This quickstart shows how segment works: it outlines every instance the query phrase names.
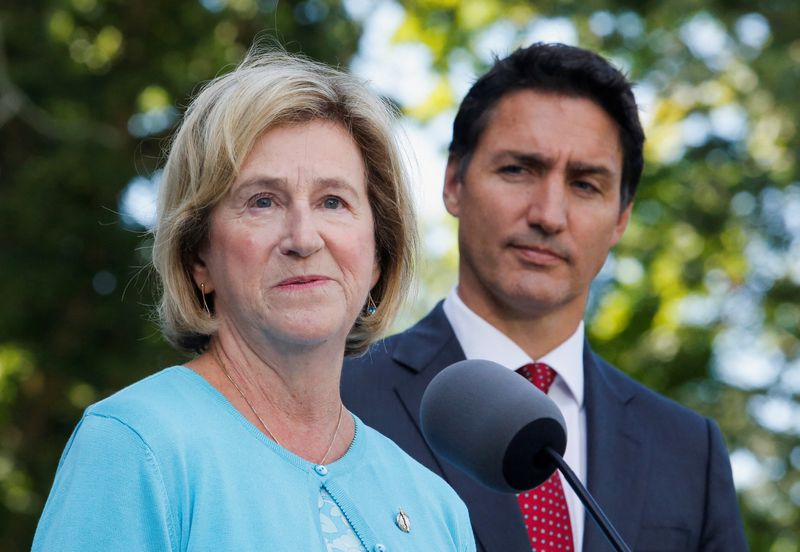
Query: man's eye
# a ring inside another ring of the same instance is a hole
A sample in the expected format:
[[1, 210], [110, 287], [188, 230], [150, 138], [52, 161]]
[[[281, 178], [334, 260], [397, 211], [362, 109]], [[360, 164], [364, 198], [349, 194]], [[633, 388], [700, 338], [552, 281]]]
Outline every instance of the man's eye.
[[327, 197], [324, 201], [324, 207], [327, 209], [339, 209], [342, 205], [342, 200], [337, 197]]
[[268, 208], [273, 205], [273, 201], [271, 197], [266, 196], [262, 196], [255, 199], [253, 205], [257, 208]]
[[572, 184], [581, 191], [592, 192], [598, 191], [597, 190], [596, 186], [586, 181], [576, 181]]
[[506, 174], [521, 174], [524, 170], [523, 166], [515, 165], [507, 165], [500, 168], [500, 172]]

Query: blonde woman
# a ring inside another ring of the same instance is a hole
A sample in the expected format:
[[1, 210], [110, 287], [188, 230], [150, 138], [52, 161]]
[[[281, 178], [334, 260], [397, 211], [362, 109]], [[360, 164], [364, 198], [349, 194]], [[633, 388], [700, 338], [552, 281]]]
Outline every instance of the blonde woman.
[[33, 550], [197, 550], [354, 551], [475, 550], [466, 508], [445, 483], [346, 410], [338, 394], [343, 355], [362, 352], [389, 324], [408, 288], [415, 245], [415, 228], [403, 166], [392, 132], [392, 113], [355, 79], [324, 66], [279, 52], [251, 53], [236, 70], [207, 84], [190, 106], [172, 144], [161, 185], [152, 261], [164, 287], [160, 311], [165, 337], [180, 349], [197, 353], [187, 364], [165, 369], [88, 408], [67, 445], [35, 537]]

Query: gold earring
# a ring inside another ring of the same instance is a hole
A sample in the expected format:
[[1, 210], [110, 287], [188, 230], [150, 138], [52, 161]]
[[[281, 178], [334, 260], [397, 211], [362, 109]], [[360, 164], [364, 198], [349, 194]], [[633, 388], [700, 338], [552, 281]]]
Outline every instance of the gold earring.
[[205, 285], [206, 284], [202, 283], [200, 285], [201, 290], [201, 294], [204, 308], [207, 314], [208, 314], [210, 318], [212, 315], [209, 308], [206, 300]]
[[377, 306], [372, 298], [371, 291], [368, 295], [367, 303], [365, 309], [368, 316], [374, 315], [377, 311]]

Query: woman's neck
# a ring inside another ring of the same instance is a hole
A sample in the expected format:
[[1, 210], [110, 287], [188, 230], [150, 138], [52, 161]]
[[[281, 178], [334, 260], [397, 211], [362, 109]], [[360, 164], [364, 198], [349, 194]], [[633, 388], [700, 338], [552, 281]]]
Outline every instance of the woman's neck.
[[232, 405], [254, 425], [283, 447], [312, 462], [320, 462], [330, 447], [325, 462], [329, 462], [342, 456], [351, 443], [354, 433], [354, 422], [347, 411], [342, 412], [339, 385], [344, 345], [327, 343], [314, 347], [275, 346], [269, 343], [260, 343], [255, 347], [248, 345], [251, 341], [223, 326], [212, 340], [208, 351], [186, 365], [204, 377], [226, 397]]

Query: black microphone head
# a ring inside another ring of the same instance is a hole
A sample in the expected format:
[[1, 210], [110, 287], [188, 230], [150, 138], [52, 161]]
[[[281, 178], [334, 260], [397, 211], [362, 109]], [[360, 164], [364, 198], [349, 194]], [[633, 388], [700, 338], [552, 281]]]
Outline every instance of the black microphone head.
[[432, 380], [423, 395], [420, 412], [421, 426], [424, 437], [434, 451], [488, 487], [501, 492], [517, 493], [534, 488], [546, 480], [556, 470], [556, 465], [544, 450], [548, 446], [562, 456], [566, 447], [566, 427], [562, 414], [553, 401], [521, 375], [496, 363], [485, 360], [465, 360], [447, 367]]

